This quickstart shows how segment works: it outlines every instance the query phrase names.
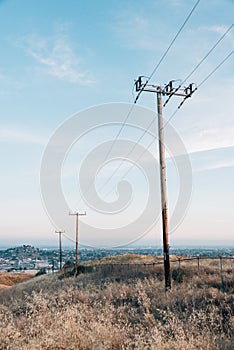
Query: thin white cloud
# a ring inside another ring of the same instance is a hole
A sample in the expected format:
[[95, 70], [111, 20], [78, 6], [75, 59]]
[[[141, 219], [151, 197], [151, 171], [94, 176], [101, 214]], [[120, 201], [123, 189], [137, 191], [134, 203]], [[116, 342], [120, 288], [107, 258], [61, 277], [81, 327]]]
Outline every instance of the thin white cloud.
[[205, 165], [198, 168], [197, 171], [202, 172], [200, 171], [212, 170], [224, 168], [234, 167], [234, 159], [231, 159], [227, 160], [219, 160], [210, 164]]
[[206, 27], [207, 29], [211, 31], [222, 35], [227, 31], [228, 27], [223, 25], [218, 25], [214, 26]]
[[186, 146], [188, 153], [192, 153], [211, 150], [216, 149], [220, 149], [230, 147], [234, 147], [234, 126], [230, 125], [222, 128], [213, 128], [198, 130], [195, 132], [190, 133], [184, 136], [183, 141]]
[[80, 61], [74, 51], [69, 41], [68, 35], [60, 34], [59, 35], [45, 38], [40, 36], [34, 35], [29, 36], [26, 38], [24, 38], [24, 46], [27, 52], [35, 61], [40, 69], [44, 72], [56, 78], [73, 83], [76, 83], [84, 85], [94, 83], [90, 73], [86, 71], [83, 71], [80, 67]]
[[[224, 25], [212, 25], [214, 26], [205, 27], [203, 28], [215, 33], [217, 33], [222, 36], [223, 35], [224, 35], [226, 31], [227, 31], [230, 26]], [[233, 27], [232, 28], [226, 35], [225, 39], [229, 41], [232, 45], [233, 46], [234, 46], [234, 42]]]
[[157, 23], [157, 30], [153, 31], [154, 22], [149, 18], [146, 15], [137, 13], [132, 10], [130, 11], [126, 10], [121, 13], [119, 13], [114, 24], [112, 26], [113, 30], [125, 45], [129, 48], [134, 49], [138, 49], [163, 52], [165, 44], [164, 40], [167, 34], [167, 29], [163, 21]]
[[1, 126], [0, 131], [0, 143], [8, 142], [15, 143], [28, 144], [43, 145], [47, 142], [47, 137], [45, 137], [33, 131], [27, 130], [13, 126]]

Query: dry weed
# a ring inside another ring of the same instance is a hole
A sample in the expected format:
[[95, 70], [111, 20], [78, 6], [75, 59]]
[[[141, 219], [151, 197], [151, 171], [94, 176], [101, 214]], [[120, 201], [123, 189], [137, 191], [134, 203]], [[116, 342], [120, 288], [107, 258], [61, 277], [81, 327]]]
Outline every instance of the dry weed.
[[233, 313], [233, 295], [230, 289], [226, 292], [214, 285], [213, 275], [208, 275], [204, 282], [197, 276], [182, 283], [174, 283], [172, 290], [165, 295], [163, 283], [154, 277], [140, 278], [132, 277], [116, 283], [115, 278], [101, 278], [97, 280], [94, 273], [88, 276], [80, 275], [77, 279], [71, 278], [60, 280], [56, 276], [45, 278], [36, 283], [36, 291], [32, 292], [33, 287], [28, 285], [28, 293], [19, 288], [10, 294], [14, 299], [7, 298], [6, 291], [0, 307], [0, 320], [1, 324], [0, 345], [1, 350], [56, 350], [60, 349], [73, 350], [101, 350], [109, 349], [113, 350], [134, 349], [145, 350], [149, 349], [198, 350], [206, 349], [213, 350], [232, 350], [234, 322]]

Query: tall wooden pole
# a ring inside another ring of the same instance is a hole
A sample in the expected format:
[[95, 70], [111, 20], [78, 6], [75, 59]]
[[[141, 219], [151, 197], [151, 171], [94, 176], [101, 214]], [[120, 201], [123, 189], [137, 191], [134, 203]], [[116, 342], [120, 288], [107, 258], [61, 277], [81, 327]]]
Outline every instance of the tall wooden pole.
[[60, 259], [60, 271], [62, 268], [62, 245], [61, 234], [62, 234], [60, 230], [59, 235], [59, 245]]
[[59, 233], [59, 261], [60, 271], [62, 268], [62, 233], [66, 232], [64, 231], [56, 231], [54, 232]]
[[76, 217], [76, 233], [75, 250], [75, 275], [78, 275], [78, 217], [80, 216], [84, 216], [86, 215], [86, 211], [85, 213], [73, 212], [75, 213], [69, 213], [69, 215], [77, 216]]
[[76, 246], [75, 244], [76, 251], [75, 255], [76, 259], [76, 264], [75, 268], [76, 272], [76, 275], [78, 275], [78, 219], [79, 213], [76, 213]]
[[184, 98], [178, 108], [180, 108], [186, 100], [187, 98], [191, 97], [193, 93], [197, 90], [197, 88], [193, 89], [193, 84], [189, 84], [186, 88], [181, 88], [181, 85], [174, 87], [174, 80], [172, 80], [167, 84], [163, 86], [157, 85], [152, 85], [148, 84], [150, 78], [148, 78], [144, 84], [143, 80], [144, 76], [140, 76], [135, 83], [136, 91], [139, 92], [135, 100], [135, 104], [142, 91], [152, 92], [157, 94], [157, 101], [158, 123], [159, 147], [160, 170], [161, 190], [162, 221], [163, 233], [163, 247], [164, 263], [165, 285], [165, 289], [169, 290], [171, 287], [170, 260], [169, 255], [168, 227], [167, 199], [166, 197], [167, 193], [166, 188], [166, 179], [165, 158], [165, 154], [164, 137], [163, 130], [162, 107], [162, 96], [168, 96], [168, 98], [164, 105], [165, 106], [172, 96], [179, 96]]
[[163, 247], [164, 263], [165, 285], [166, 290], [170, 289], [171, 287], [170, 262], [169, 251], [168, 228], [168, 218], [167, 205], [166, 182], [166, 178], [165, 157], [165, 153], [164, 136], [163, 129], [162, 106], [162, 101], [161, 90], [157, 94], [157, 100], [158, 122], [159, 148], [160, 171], [161, 189], [161, 201], [162, 217], [163, 239]]

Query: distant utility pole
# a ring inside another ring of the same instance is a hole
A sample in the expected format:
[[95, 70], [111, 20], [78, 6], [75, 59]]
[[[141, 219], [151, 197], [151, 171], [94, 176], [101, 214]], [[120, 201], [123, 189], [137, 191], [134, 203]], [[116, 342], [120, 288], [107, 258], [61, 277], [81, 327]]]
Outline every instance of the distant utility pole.
[[85, 213], [73, 212], [69, 212], [69, 215], [76, 216], [76, 258], [75, 271], [75, 275], [78, 275], [78, 217], [81, 216], [86, 216], [86, 211]]
[[62, 239], [61, 237], [62, 233], [66, 232], [64, 231], [54, 231], [59, 234], [59, 252], [60, 260], [59, 258], [60, 264], [60, 271], [62, 268]]
[[191, 84], [187, 87], [182, 90], [180, 86], [176, 87], [173, 86], [174, 81], [170, 81], [167, 85], [161, 86], [149, 85], [146, 80], [145, 84], [142, 80], [142, 76], [141, 75], [135, 83], [136, 89], [137, 92], [142, 91], [152, 92], [157, 94], [157, 102], [158, 124], [159, 148], [160, 169], [161, 189], [161, 202], [162, 216], [163, 238], [164, 267], [165, 283], [165, 289], [167, 290], [171, 289], [171, 282], [170, 263], [169, 250], [168, 227], [167, 199], [166, 177], [165, 158], [165, 153], [164, 136], [163, 129], [162, 106], [162, 96], [168, 96], [167, 100], [164, 105], [166, 104], [173, 95], [184, 97], [184, 98], [179, 107], [180, 108], [186, 99], [191, 96], [195, 90], [193, 88], [193, 84]]

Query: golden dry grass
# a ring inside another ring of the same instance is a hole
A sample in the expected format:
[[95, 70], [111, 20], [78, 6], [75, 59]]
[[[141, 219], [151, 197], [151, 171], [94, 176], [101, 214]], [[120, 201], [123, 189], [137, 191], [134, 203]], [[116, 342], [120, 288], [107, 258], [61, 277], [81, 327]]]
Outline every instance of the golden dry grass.
[[[126, 253], [121, 255], [115, 256], [110, 256], [104, 257], [94, 261], [95, 260], [86, 261], [82, 263], [85, 266], [93, 265], [94, 263], [98, 265], [107, 264], [140, 264], [144, 263], [147, 264], [151, 264], [161, 262], [163, 262], [163, 257], [161, 256], [157, 256], [141, 255], [133, 253]], [[172, 260], [178, 258], [174, 255], [169, 256]]]
[[163, 282], [160, 273], [156, 279], [154, 269], [147, 274], [140, 273], [138, 277], [135, 270], [130, 270], [128, 274], [120, 272], [117, 279], [115, 274], [110, 276], [100, 273], [81, 274], [77, 277], [63, 278], [58, 274], [47, 276], [41, 276], [32, 280], [13, 287], [0, 293], [0, 320], [1, 324], [0, 349], [19, 350], [53, 350], [58, 349], [107, 350], [140, 349], [138, 350], [156, 349], [191, 350], [195, 349], [224, 350], [232, 350], [234, 341], [233, 334], [234, 327], [233, 306], [234, 302], [233, 283], [233, 268], [226, 263], [224, 270], [230, 282], [223, 291], [220, 281], [220, 276], [213, 273], [212, 269], [217, 267], [204, 264], [201, 277], [195, 275], [196, 263], [187, 264], [183, 266], [183, 282], [175, 279], [171, 291], [165, 294]]
[[33, 277], [31, 274], [23, 273], [0, 273], [0, 290], [3, 289], [7, 288], [16, 284], [24, 282], [32, 278]]

